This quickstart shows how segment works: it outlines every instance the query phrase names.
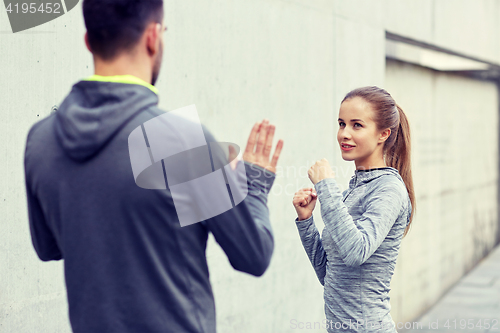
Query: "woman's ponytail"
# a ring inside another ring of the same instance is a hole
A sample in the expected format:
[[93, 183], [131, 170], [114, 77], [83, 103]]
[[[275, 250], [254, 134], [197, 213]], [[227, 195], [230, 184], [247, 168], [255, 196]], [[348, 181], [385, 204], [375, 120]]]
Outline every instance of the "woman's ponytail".
[[389, 150], [388, 154], [386, 154], [386, 162], [389, 166], [397, 169], [405, 184], [408, 192], [412, 207], [410, 219], [410, 222], [405, 230], [403, 237], [407, 234], [411, 223], [413, 220], [414, 214], [416, 207], [414, 190], [411, 169], [411, 140], [409, 123], [405, 113], [400, 106], [396, 104], [399, 115], [399, 124], [396, 139], [394, 145]]

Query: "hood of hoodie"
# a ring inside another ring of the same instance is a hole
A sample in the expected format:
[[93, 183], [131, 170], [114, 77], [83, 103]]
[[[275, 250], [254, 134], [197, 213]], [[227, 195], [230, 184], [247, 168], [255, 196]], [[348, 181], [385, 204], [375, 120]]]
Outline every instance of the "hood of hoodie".
[[[98, 153], [129, 120], [144, 109], [158, 104], [158, 94], [146, 85], [129, 83], [104, 81], [83, 80], [73, 85], [72, 89], [68, 95], [63, 101], [55, 114], [55, 120], [54, 124], [56, 136], [66, 154], [71, 158], [78, 161], [83, 161], [89, 159]], [[115, 76], [108, 79], [123, 78], [127, 76]]]
[[[399, 179], [406, 189], [404, 181], [396, 168], [390, 167], [381, 167], [383, 168], [378, 168], [366, 170], [355, 170], [355, 173], [350, 180], [349, 184], [349, 188], [352, 189], [359, 186], [372, 181], [382, 176], [387, 175], [392, 175]], [[408, 195], [408, 216], [406, 224], [410, 223], [410, 219], [412, 208], [410, 197]]]
[[360, 186], [362, 184], [367, 183], [371, 181], [384, 175], [391, 174], [395, 176], [404, 184], [405, 184], [397, 169], [392, 167], [383, 167], [379, 168], [364, 170], [355, 170], [355, 174], [351, 178], [349, 184], [349, 188]]

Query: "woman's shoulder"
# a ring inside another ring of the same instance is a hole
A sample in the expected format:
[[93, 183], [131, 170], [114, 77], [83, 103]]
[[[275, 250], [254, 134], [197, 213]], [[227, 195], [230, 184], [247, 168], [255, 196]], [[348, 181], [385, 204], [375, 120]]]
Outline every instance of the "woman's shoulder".
[[385, 173], [369, 182], [367, 190], [364, 194], [367, 196], [379, 194], [382, 192], [398, 193], [403, 198], [408, 198], [408, 193], [405, 184], [399, 173]]

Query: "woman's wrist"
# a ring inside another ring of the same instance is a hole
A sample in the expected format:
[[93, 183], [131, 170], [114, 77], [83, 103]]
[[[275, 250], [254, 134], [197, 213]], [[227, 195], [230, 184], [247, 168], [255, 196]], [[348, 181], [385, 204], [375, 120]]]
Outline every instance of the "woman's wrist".
[[309, 219], [313, 216], [312, 215], [311, 213], [308, 217], [302, 217], [298, 216], [297, 219], [299, 221], [301, 221]]

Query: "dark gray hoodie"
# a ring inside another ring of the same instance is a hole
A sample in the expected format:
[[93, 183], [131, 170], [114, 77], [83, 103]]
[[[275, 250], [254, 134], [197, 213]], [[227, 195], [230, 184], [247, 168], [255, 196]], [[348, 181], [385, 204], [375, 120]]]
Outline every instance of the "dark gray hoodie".
[[[127, 141], [130, 133], [143, 123], [165, 113], [157, 107], [158, 97], [153, 87], [138, 79], [119, 82], [123, 77], [106, 77], [114, 82], [83, 80], [76, 83], [57, 111], [34, 125], [28, 133], [25, 155], [25, 173], [30, 229], [34, 248], [42, 261], [64, 259], [64, 271], [68, 297], [70, 322], [74, 332], [216, 332], [215, 308], [205, 253], [208, 233], [212, 232], [216, 240], [228, 256], [229, 261], [236, 270], [259, 276], [265, 272], [270, 262], [274, 245], [267, 204], [267, 197], [276, 175], [250, 163], [244, 162], [249, 188], [248, 195], [242, 202], [226, 212], [198, 223], [180, 227], [170, 190], [147, 190], [136, 185], [131, 165]], [[216, 141], [209, 131], [203, 126], [206, 142]], [[223, 156], [216, 155], [221, 165], [227, 163]]]

